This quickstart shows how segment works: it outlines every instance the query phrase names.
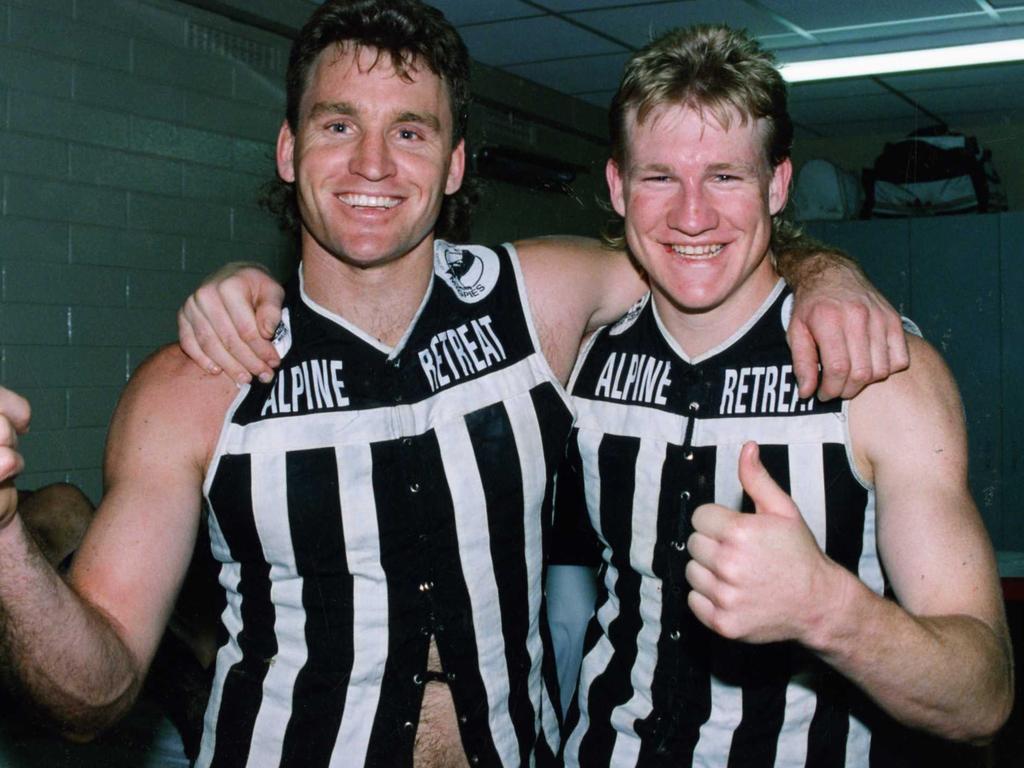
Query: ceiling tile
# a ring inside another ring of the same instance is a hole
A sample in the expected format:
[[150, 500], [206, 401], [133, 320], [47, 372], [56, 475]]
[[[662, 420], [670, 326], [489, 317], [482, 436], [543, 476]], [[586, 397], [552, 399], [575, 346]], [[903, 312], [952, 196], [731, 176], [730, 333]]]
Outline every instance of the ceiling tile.
[[991, 84], [984, 86], [977, 86], [966, 89], [944, 89], [929, 91], [917, 91], [912, 94], [912, 98], [928, 110], [945, 116], [949, 113], [976, 113], [992, 111], [997, 104], [1000, 110], [1024, 109], [1024, 90], [1016, 84]]
[[516, 0], [474, 0], [470, 2], [463, 0], [429, 0], [429, 4], [439, 9], [452, 24], [457, 25], [470, 24], [541, 15], [542, 12]]
[[661, 4], [665, 0], [537, 0], [536, 5], [559, 12], [593, 9], [612, 6], [628, 6], [639, 9], [645, 6]]
[[759, 0], [759, 5], [782, 16], [805, 30], [812, 31], [837, 27], [858, 26], [877, 23], [890, 23], [904, 19], [932, 17], [942, 15], [962, 13], [983, 13], [974, 0], [901, 0], [897, 2], [890, 0], [859, 0], [855, 2], [808, 2], [804, 0]]
[[851, 78], [838, 80], [810, 82], [789, 85], [789, 92], [790, 104], [833, 98], [846, 98], [882, 94], [887, 92], [885, 88], [870, 78]]
[[790, 104], [790, 113], [795, 121], [811, 126], [846, 121], [846, 120], [859, 121], [897, 117], [912, 116], [916, 113], [914, 107], [896, 96], [888, 93], [858, 96], [854, 98], [832, 98], [809, 100]]
[[[879, 26], [846, 28], [840, 28], [829, 31], [815, 30], [813, 35], [823, 43], [842, 43], [865, 41], [876, 41], [882, 39], [899, 39], [918, 35], [953, 32], [990, 27], [998, 30], [1001, 25], [983, 12], [970, 15], [942, 18], [916, 19], [912, 22]], [[898, 44], [893, 48], [911, 47]]]
[[775, 21], [771, 15], [757, 9], [740, 0], [686, 0], [682, 2], [670, 2], [643, 8], [642, 14], [633, 8], [617, 8], [590, 10], [568, 14], [576, 21], [604, 32], [639, 48], [658, 35], [675, 27], [701, 23], [727, 23], [738, 28], [744, 28], [754, 35], [786, 34], [792, 31]]
[[520, 63], [605, 53], [616, 53], [624, 51], [622, 47], [597, 35], [592, 34], [556, 17], [538, 17], [512, 22], [502, 22], [464, 27], [461, 31], [472, 56], [479, 61], [495, 66], [504, 66]]
[[[625, 64], [629, 55], [624, 53], [590, 57], [524, 64], [507, 67], [507, 71], [533, 81], [572, 95], [603, 91], [613, 91], [617, 88]], [[608, 100], [602, 106], [608, 107]]]

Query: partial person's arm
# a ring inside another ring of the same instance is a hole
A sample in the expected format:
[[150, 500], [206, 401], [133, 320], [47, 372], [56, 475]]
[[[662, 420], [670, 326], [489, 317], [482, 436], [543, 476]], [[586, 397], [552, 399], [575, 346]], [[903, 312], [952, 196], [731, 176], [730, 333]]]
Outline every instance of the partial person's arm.
[[0, 424], [5, 425], [0, 476], [5, 485], [0, 499], [0, 667], [15, 678], [15, 685], [71, 736], [87, 739], [123, 715], [134, 701], [161, 636], [191, 555], [198, 522], [205, 451], [198, 448], [208, 439], [210, 411], [225, 407], [231, 384], [205, 376], [174, 347], [143, 365], [129, 384], [112, 420], [105, 462], [106, 493], [73, 564], [67, 584], [48, 565], [26, 531], [6, 486], [20, 469], [11, 425], [27, 426], [27, 417], [6, 392]]
[[[871, 381], [880, 380], [908, 364], [899, 316], [856, 267], [839, 254], [794, 242], [779, 260], [783, 275], [796, 287], [796, 301], [789, 335], [801, 396], [808, 396], [817, 389], [819, 397], [851, 396]], [[567, 379], [579, 342], [586, 333], [619, 318], [646, 290], [646, 283], [624, 252], [607, 249], [591, 238], [551, 237], [516, 242], [545, 353], [559, 378]], [[223, 372], [241, 384], [254, 375], [267, 381], [280, 360], [269, 341], [279, 319], [283, 290], [261, 267], [232, 263], [210, 277], [186, 302], [178, 314], [180, 342], [185, 352], [210, 373]], [[819, 355], [823, 365], [819, 387]]]
[[879, 551], [899, 604], [876, 595], [853, 575], [823, 554], [793, 503], [762, 468], [753, 443], [743, 447], [739, 476], [758, 513], [748, 516], [710, 504], [697, 508], [688, 547], [693, 559], [687, 567], [690, 606], [701, 621], [723, 636], [756, 643], [796, 639], [854, 682], [897, 720], [948, 738], [980, 742], [992, 736], [1010, 714], [1013, 687], [1011, 654], [992, 547], [967, 488], [965, 432], [959, 398], [949, 373], [933, 349], [919, 339], [911, 339], [912, 368], [866, 390], [850, 406], [851, 431], [859, 468], [876, 485]]

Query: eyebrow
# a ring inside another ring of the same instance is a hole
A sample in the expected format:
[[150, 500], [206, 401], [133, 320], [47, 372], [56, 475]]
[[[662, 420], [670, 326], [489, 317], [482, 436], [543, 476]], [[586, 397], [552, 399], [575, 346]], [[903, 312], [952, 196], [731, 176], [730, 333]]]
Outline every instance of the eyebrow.
[[424, 114], [413, 112], [404, 112], [399, 114], [396, 122], [408, 122], [421, 124], [437, 132], [441, 131], [441, 123], [437, 116], [430, 113]]
[[348, 102], [318, 102], [310, 109], [309, 116], [312, 120], [324, 115], [335, 114], [354, 114], [358, 113], [358, 109], [352, 104]]
[[631, 165], [629, 169], [632, 174], [646, 174], [653, 173], [665, 175], [671, 175], [672, 170], [669, 166], [661, 164], [645, 164], [643, 165]]
[[757, 175], [758, 169], [756, 165], [749, 163], [716, 163], [709, 166], [708, 170], [713, 173], [725, 171], [738, 171], [745, 174]]

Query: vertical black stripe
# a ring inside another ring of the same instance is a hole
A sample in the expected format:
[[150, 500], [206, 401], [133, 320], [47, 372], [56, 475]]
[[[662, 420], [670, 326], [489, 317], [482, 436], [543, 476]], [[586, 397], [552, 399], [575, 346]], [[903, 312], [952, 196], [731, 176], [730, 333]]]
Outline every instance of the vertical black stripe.
[[658, 642], [658, 660], [652, 687], [654, 710], [647, 723], [637, 729], [643, 740], [639, 763], [669, 758], [676, 765], [690, 765], [699, 737], [700, 727], [709, 719], [711, 708], [710, 671], [713, 634], [696, 619], [687, 605], [689, 585], [685, 577], [685, 568], [690, 558], [688, 551], [676, 548], [684, 544], [692, 531], [692, 515], [697, 506], [714, 501], [714, 485], [717, 451], [714, 447], [686, 447], [669, 444], [661, 477], [658, 517], [658, 545], [655, 552], [654, 571], [663, 578], [661, 624], [661, 632]]
[[[414, 678], [426, 668], [429, 639], [437, 630], [432, 612], [432, 593], [421, 591], [421, 585], [436, 580], [432, 563], [435, 546], [429, 518], [422, 507], [428, 497], [438, 517], [448, 521], [438, 527], [437, 535], [451, 536], [451, 506], [446, 486], [442, 491], [438, 486], [443, 480], [436, 441], [431, 434], [405, 440], [371, 444], [372, 479], [381, 552], [381, 565], [386, 577], [388, 598], [388, 652], [381, 684], [380, 700], [371, 731], [367, 765], [411, 766], [415, 733], [423, 691]], [[448, 557], [448, 550], [441, 550], [438, 555]]]
[[[490, 553], [494, 571], [502, 627], [493, 628], [503, 639], [509, 682], [508, 710], [520, 744], [520, 763], [527, 763], [536, 732], [534, 724], [535, 711], [530, 698], [529, 675], [532, 665], [527, 646], [529, 626], [521, 617], [530, 615], [528, 580], [524, 554], [525, 548], [523, 474], [510, 421], [503, 405], [498, 404], [467, 415], [466, 423], [477, 464], [480, 469], [490, 536]], [[540, 533], [540, 518], [533, 520]]]
[[601, 546], [592, 527], [586, 505], [582, 462], [577, 441], [578, 429], [573, 428], [565, 457], [559, 467], [557, 475], [553, 522], [551, 526], [550, 545], [547, 549], [547, 563], [555, 565], [581, 565], [595, 567], [601, 564]]
[[815, 711], [808, 728], [806, 765], [810, 768], [843, 768], [846, 761], [846, 745], [849, 733], [850, 708], [848, 698], [850, 683], [822, 662], [815, 660], [811, 664], [815, 672], [815, 688], [817, 695]]
[[[830, 478], [826, 490], [826, 554], [841, 565], [856, 575], [863, 548], [863, 541], [867, 492], [852, 475], [845, 447], [840, 444], [826, 444], [822, 446], [825, 477]], [[816, 707], [808, 732], [808, 765], [829, 768], [845, 764], [850, 721], [849, 683], [830, 670], [824, 670], [821, 676], [822, 684], [818, 692]]]
[[[773, 765], [785, 716], [786, 690], [792, 671], [793, 646], [787, 642], [758, 645], [720, 639], [717, 645], [716, 674], [728, 682], [730, 673], [742, 680], [742, 718], [734, 733], [729, 755], [728, 768], [748, 768], [769, 767]], [[789, 494], [791, 487], [789, 453], [787, 445], [760, 445], [760, 458], [767, 471], [781, 488]], [[754, 504], [745, 491], [741, 509], [746, 512], [754, 512]]]
[[275, 612], [270, 596], [269, 565], [264, 558], [252, 511], [251, 465], [249, 456], [223, 456], [209, 495], [211, 510], [224, 536], [233, 559], [240, 564], [240, 580], [238, 586], [242, 627], [237, 639], [243, 657], [227, 671], [217, 720], [215, 752], [210, 765], [216, 768], [245, 765], [248, 759], [254, 725], [262, 700], [263, 681], [278, 648], [274, 632]]
[[600, 522], [605, 538], [616, 543], [612, 561], [617, 571], [615, 591], [624, 610], [608, 626], [608, 635], [617, 651], [608, 667], [590, 686], [588, 708], [590, 726], [580, 745], [579, 764], [589, 766], [606, 765], [614, 744], [615, 734], [610, 722], [612, 710], [630, 699], [633, 692], [629, 674], [636, 657], [636, 637], [641, 625], [638, 613], [640, 577], [630, 566], [630, 548], [632, 539], [631, 514], [624, 514], [624, 510], [632, 510], [635, 482], [635, 470], [640, 444], [639, 439], [605, 435], [598, 449], [598, 471], [600, 479]]
[[826, 554], [856, 575], [863, 548], [863, 539], [868, 492], [857, 481], [850, 470], [845, 446], [838, 444], [827, 444], [822, 447], [825, 472], [830, 481], [826, 489]]
[[347, 563], [337, 478], [337, 461], [333, 448], [287, 453], [286, 461], [288, 518], [298, 575], [303, 579], [302, 598], [305, 614], [305, 634], [308, 658], [295, 680], [292, 715], [284, 736], [282, 765], [299, 767], [328, 764], [337, 737], [347, 693], [354, 655], [352, 634], [353, 582]]

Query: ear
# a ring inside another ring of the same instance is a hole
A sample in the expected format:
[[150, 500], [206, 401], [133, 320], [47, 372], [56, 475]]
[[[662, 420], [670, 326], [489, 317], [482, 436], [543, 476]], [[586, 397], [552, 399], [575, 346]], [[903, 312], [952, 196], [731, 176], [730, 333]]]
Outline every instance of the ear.
[[606, 164], [606, 178], [609, 190], [610, 200], [613, 208], [619, 216], [625, 217], [625, 203], [624, 182], [618, 165], [615, 160], [609, 159]]
[[445, 195], [451, 195], [458, 191], [461, 186], [465, 170], [465, 140], [461, 139], [453, 150], [451, 155], [445, 188]]
[[792, 176], [792, 164], [790, 158], [785, 158], [774, 168], [769, 190], [769, 209], [772, 217], [783, 210], [787, 202]]
[[290, 183], [295, 182], [294, 154], [295, 137], [286, 119], [282, 123], [278, 136], [276, 150], [276, 162], [278, 175], [284, 181]]

